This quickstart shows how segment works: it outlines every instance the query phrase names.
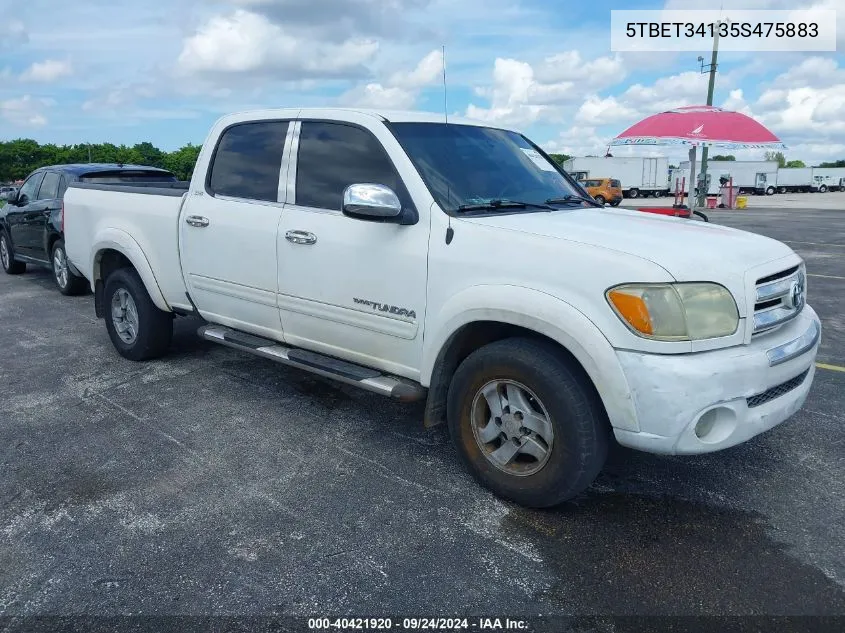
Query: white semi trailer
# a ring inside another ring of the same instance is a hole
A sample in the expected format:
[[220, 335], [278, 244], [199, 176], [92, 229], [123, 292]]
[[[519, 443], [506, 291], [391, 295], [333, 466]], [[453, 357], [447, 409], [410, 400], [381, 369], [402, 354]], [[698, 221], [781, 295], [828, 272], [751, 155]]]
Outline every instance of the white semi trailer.
[[579, 180], [585, 180], [589, 178], [612, 178], [620, 180], [624, 196], [631, 198], [652, 195], [656, 197], [668, 194], [670, 189], [668, 179], [668, 158], [664, 157], [581, 157], [568, 159], [562, 166], [565, 170]]
[[777, 180], [776, 185], [778, 193], [811, 192], [813, 184], [813, 169], [809, 167], [803, 167], [799, 168], [779, 168], [777, 172]]

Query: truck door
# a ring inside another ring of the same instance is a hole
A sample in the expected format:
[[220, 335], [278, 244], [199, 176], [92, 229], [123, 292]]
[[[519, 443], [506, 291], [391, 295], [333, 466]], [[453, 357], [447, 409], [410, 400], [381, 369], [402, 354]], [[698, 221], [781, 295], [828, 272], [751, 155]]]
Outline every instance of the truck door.
[[[295, 196], [284, 208], [278, 236], [279, 305], [285, 329], [285, 342], [410, 377], [419, 366], [426, 291], [429, 223], [426, 217], [428, 210], [418, 209], [421, 219], [416, 225], [406, 226], [355, 219], [341, 213], [344, 188], [357, 183], [383, 184], [396, 191], [404, 207], [414, 204], [382, 141], [370, 130], [346, 122], [303, 120], [294, 133], [298, 154], [291, 157], [290, 184]], [[396, 142], [385, 128], [383, 140]]]
[[657, 185], [657, 158], [644, 158], [643, 161], [642, 187], [646, 189], [655, 189], [659, 188]]
[[290, 146], [287, 130], [292, 129], [288, 121], [268, 120], [235, 124], [222, 131], [208, 168], [208, 178], [192, 185], [180, 215], [180, 253], [184, 278], [192, 299], [203, 318], [262, 336], [281, 339], [282, 331], [277, 302], [277, 273], [276, 236], [285, 194], [285, 178], [280, 179], [284, 154]]

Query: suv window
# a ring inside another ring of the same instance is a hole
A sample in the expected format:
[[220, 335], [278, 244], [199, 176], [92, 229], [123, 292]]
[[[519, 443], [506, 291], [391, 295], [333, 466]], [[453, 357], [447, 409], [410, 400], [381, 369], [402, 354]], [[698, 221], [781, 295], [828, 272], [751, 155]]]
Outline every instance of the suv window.
[[38, 172], [28, 178], [21, 188], [17, 199], [22, 200], [26, 197], [26, 202], [33, 202], [36, 198], [36, 194], [44, 176], [44, 172]]
[[57, 198], [60, 179], [60, 175], [56, 172], [47, 172], [44, 177], [38, 194], [38, 200], [51, 200]]
[[223, 132], [213, 157], [208, 182], [208, 187], [212, 194], [274, 202], [278, 200], [279, 177], [283, 152], [289, 121], [259, 121], [234, 125]]
[[593, 187], [601, 187], [602, 185], [602, 180], [598, 179], [591, 179], [593, 180], [588, 180], [584, 182], [584, 186], [592, 188]]
[[362, 183], [382, 184], [394, 190], [405, 206], [408, 196], [399, 176], [382, 145], [369, 131], [343, 123], [304, 121], [301, 126], [296, 174], [296, 205], [341, 211], [343, 190], [351, 184]]
[[610, 179], [610, 186], [614, 188], [618, 188], [622, 185], [621, 184], [619, 180], [612, 179], [611, 181]]
[[68, 186], [67, 178], [62, 174], [60, 181], [57, 198], [63, 199], [65, 193]]

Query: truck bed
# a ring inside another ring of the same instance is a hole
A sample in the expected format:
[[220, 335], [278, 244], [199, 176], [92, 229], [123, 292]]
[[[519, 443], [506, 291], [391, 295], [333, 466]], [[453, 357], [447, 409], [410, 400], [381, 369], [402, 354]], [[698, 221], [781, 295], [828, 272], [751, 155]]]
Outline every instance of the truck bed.
[[158, 274], [155, 283], [168, 307], [183, 307], [187, 305], [186, 290], [181, 274], [159, 274], [180, 270], [179, 251], [179, 219], [183, 200], [188, 190], [188, 182], [165, 182], [102, 184], [74, 182], [67, 188], [64, 202], [66, 251], [71, 262], [91, 282], [98, 251], [122, 244], [125, 249], [143, 254], [153, 271]]

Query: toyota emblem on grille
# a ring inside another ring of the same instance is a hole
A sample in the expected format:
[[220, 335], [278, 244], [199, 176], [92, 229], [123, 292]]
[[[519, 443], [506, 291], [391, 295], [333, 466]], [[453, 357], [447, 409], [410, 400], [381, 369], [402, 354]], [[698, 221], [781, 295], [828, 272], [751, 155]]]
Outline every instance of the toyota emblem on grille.
[[789, 307], [799, 310], [803, 308], [805, 297], [804, 279], [802, 274], [796, 281], [792, 283], [789, 295], [788, 296]]

